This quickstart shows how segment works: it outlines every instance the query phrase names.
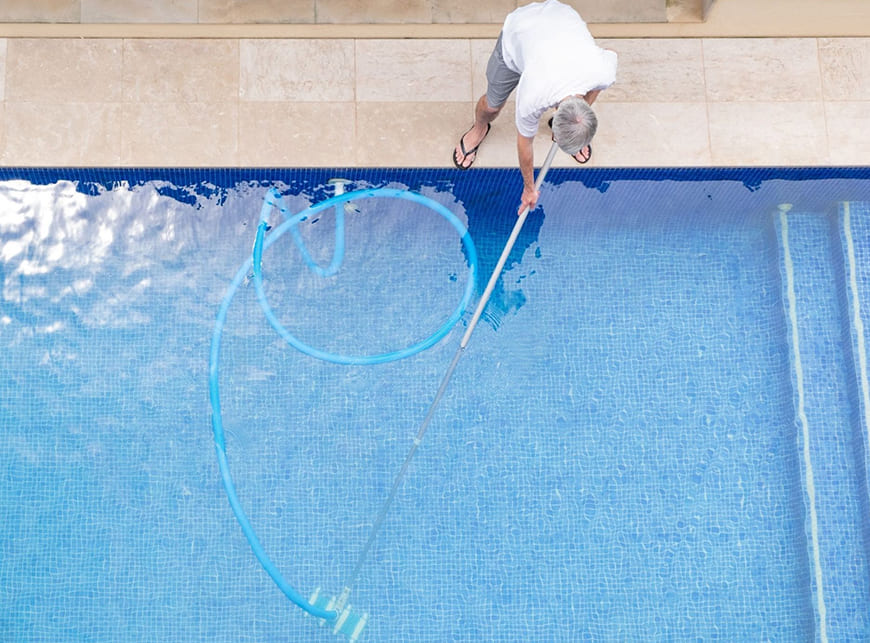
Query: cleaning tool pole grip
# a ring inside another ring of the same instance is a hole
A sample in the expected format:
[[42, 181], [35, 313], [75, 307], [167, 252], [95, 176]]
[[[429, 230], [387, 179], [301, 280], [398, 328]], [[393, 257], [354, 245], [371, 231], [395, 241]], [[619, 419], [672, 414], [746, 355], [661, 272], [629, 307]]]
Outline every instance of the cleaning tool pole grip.
[[[503, 268], [529, 213], [530, 209], [527, 205], [520, 213], [507, 242], [487, 284], [466, 331], [460, 343], [462, 350], [466, 347], [500, 276]], [[550, 167], [558, 147], [557, 143], [554, 141], [544, 162], [538, 174], [535, 184], [535, 191], [539, 190]]]

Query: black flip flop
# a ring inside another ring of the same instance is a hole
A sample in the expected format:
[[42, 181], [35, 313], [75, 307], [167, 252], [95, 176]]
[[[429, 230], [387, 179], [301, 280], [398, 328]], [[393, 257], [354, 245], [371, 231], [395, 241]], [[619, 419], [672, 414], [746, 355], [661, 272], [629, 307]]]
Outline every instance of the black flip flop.
[[[588, 155], [582, 158], [583, 160], [578, 159], [576, 155], [572, 156], [576, 162], [580, 164], [584, 164], [588, 162], [591, 158], [592, 152], [592, 148], [590, 143], [584, 149], [588, 148]], [[579, 154], [583, 152], [582, 148], [578, 153]]]
[[[588, 162], [591, 158], [592, 153], [592, 149], [591, 144], [587, 145], [589, 152], [587, 156], [583, 157], [583, 160], [577, 159], [576, 154], [571, 156], [576, 162], [580, 164], [584, 164]], [[548, 122], [548, 126], [552, 129], [554, 117], [551, 117]], [[552, 139], [555, 142], [555, 138], [553, 134]], [[584, 150], [581, 149], [578, 153], [578, 154]]]
[[453, 160], [454, 164], [458, 169], [465, 170], [470, 169], [476, 160], [476, 156], [479, 148], [482, 143], [486, 138], [491, 128], [491, 123], [487, 123], [487, 130], [483, 138], [472, 150], [466, 150], [463, 141], [465, 136], [470, 132], [473, 127], [463, 134], [459, 142], [460, 149], [462, 153], [462, 158], [463, 162], [469, 154], [475, 154], [475, 157], [469, 165], [463, 166], [457, 158], [456, 151], [453, 152]]

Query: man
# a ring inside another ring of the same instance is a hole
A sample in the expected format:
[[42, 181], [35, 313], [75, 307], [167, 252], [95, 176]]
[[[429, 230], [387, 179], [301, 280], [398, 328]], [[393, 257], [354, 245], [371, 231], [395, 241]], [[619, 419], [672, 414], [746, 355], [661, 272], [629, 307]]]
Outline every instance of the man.
[[615, 81], [617, 57], [614, 52], [597, 47], [585, 23], [574, 9], [556, 0], [547, 0], [520, 7], [508, 15], [487, 66], [487, 91], [476, 104], [474, 125], [460, 139], [453, 156], [454, 164], [461, 169], [468, 169], [474, 162], [479, 147], [512, 91], [516, 88], [516, 118], [518, 159], [524, 185], [519, 212], [526, 206], [534, 210], [539, 195], [534, 186], [533, 143], [541, 116], [550, 108], [557, 108], [551, 123], [554, 139], [561, 149], [581, 163], [587, 162], [591, 155], [591, 140], [597, 128], [597, 119], [590, 106], [601, 92]]

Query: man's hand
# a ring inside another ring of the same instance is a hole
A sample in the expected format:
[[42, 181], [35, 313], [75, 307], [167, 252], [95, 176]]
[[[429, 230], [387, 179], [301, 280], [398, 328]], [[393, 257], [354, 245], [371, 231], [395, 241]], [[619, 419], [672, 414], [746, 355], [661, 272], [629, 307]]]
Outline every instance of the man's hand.
[[533, 137], [524, 137], [518, 133], [517, 139], [517, 143], [519, 166], [523, 181], [524, 187], [521, 199], [521, 203], [518, 211], [518, 215], [522, 213], [523, 209], [528, 206], [530, 210], [535, 209], [539, 193], [534, 187], [534, 170]]
[[539, 195], [539, 191], [532, 188], [524, 188], [521, 199], [521, 203], [517, 211], [518, 216], [522, 214], [523, 211], [527, 206], [530, 212], [535, 209]]

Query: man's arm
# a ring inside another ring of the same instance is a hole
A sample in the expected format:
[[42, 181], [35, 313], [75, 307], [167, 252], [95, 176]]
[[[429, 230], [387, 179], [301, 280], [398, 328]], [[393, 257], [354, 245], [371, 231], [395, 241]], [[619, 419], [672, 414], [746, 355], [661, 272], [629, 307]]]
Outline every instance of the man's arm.
[[518, 215], [527, 205], [531, 211], [536, 207], [539, 194], [534, 185], [534, 159], [533, 146], [534, 138], [526, 137], [518, 133], [517, 136], [517, 148], [518, 152], [519, 166], [523, 180], [523, 190], [520, 206], [518, 210]]
[[583, 98], [588, 105], [592, 105], [602, 90], [592, 90], [586, 93]]

